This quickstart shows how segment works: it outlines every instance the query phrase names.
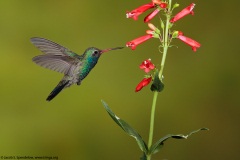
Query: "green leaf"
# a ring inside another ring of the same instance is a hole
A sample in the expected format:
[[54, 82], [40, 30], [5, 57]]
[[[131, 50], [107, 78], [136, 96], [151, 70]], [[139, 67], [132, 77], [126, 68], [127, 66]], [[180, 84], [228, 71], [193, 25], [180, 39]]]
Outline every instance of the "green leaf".
[[134, 129], [127, 123], [123, 120], [121, 119], [113, 113], [107, 104], [107, 103], [102, 100], [102, 105], [103, 103], [104, 107], [113, 120], [130, 136], [132, 136], [136, 140], [139, 147], [145, 154], [148, 152], [148, 148], [146, 144], [142, 138], [136, 130]]
[[191, 132], [187, 135], [186, 136], [181, 134], [177, 135], [169, 134], [162, 138], [153, 145], [151, 147], [149, 151], [149, 154], [154, 154], [158, 152], [163, 146], [165, 141], [170, 138], [179, 139], [186, 139], [193, 134], [198, 132], [202, 130], [210, 130], [207, 128], [202, 128]]
[[174, 23], [169, 23], [168, 27], [170, 28], [168, 29], [172, 28], [173, 24]]
[[164, 31], [165, 26], [164, 21], [163, 23], [162, 19], [160, 19], [161, 27]]
[[160, 79], [159, 78], [158, 72], [159, 74], [158, 70], [156, 70], [153, 82], [151, 86], [151, 90], [154, 91], [160, 92], [164, 89], [164, 85]]
[[140, 157], [140, 160], [147, 160], [147, 157], [145, 153], [144, 152], [142, 157]]

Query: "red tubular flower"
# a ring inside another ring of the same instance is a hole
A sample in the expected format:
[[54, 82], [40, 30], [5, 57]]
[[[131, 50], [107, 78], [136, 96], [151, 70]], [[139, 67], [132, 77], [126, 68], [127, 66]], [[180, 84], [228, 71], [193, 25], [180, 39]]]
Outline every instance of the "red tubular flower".
[[152, 12], [145, 17], [144, 20], [145, 23], [148, 22], [158, 14], [160, 10], [158, 8]]
[[144, 69], [144, 70], [147, 74], [149, 71], [154, 69], [155, 67], [153, 63], [152, 64], [151, 59], [146, 59], [148, 60], [143, 61], [139, 67], [141, 68], [139, 69]]
[[187, 7], [185, 8], [173, 17], [170, 21], [172, 23], [173, 23], [187, 15], [190, 14], [194, 15], [193, 9], [195, 5], [193, 2], [192, 4], [191, 4]]
[[141, 90], [142, 88], [146, 86], [151, 82], [152, 78], [153, 77], [148, 77], [150, 78], [144, 78], [137, 86], [135, 90], [135, 92], [137, 92]]
[[200, 43], [199, 43], [194, 40], [183, 35], [184, 34], [180, 31], [178, 31], [178, 35], [177, 38], [184, 42], [190, 46], [191, 46], [193, 51], [195, 52], [197, 49], [198, 48], [201, 46]]
[[136, 46], [150, 39], [151, 38], [153, 38], [153, 35], [152, 34], [148, 34], [146, 35], [145, 35], [141, 37], [135, 39], [131, 41], [126, 43], [127, 48], [128, 47], [131, 47], [132, 50], [135, 50]]
[[130, 12], [127, 12], [126, 16], [128, 17], [126, 18], [134, 18], [132, 19], [137, 20], [139, 15], [146, 11], [147, 10], [151, 8], [154, 8], [155, 6], [155, 4], [151, 2], [151, 3], [146, 4], [139, 7], [135, 9]]
[[167, 3], [163, 3], [165, 2], [161, 3], [160, 2], [159, 6], [164, 9], [165, 8], [167, 7]]

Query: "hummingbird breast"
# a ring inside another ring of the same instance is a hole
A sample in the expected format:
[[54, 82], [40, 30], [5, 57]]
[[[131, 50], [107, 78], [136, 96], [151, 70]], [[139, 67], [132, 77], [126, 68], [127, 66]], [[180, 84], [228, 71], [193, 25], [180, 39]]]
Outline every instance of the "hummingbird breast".
[[89, 58], [85, 60], [80, 68], [79, 75], [79, 80], [82, 81], [89, 73], [95, 66], [97, 64], [98, 58]]

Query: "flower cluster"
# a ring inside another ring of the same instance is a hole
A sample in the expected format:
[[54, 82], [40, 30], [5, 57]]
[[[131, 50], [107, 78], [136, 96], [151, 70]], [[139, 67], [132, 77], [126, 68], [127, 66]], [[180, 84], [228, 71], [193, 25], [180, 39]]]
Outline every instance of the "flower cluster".
[[139, 15], [140, 15], [144, 12], [152, 8], [157, 8], [147, 16], [145, 17], [144, 22], [148, 22], [149, 21], [159, 12], [161, 8], [163, 9], [167, 7], [167, 3], [163, 2], [162, 2], [159, 0], [151, 0], [153, 1], [147, 4], [145, 4], [129, 12], [127, 12], [126, 17], [129, 18], [134, 18], [132, 19], [137, 20]]
[[[151, 62], [151, 59], [148, 59], [144, 61], [140, 64], [139, 68], [144, 70], [146, 72], [144, 73], [148, 73], [152, 70], [155, 69], [155, 65]], [[152, 76], [151, 75], [147, 75], [137, 86], [135, 90], [135, 92], [136, 92], [140, 91], [143, 87], [147, 86], [152, 80]]]
[[[151, 0], [153, 1], [149, 3], [141, 6], [135, 9], [130, 12], [127, 12], [127, 18], [132, 18], [137, 21], [139, 15], [148, 10], [152, 8], [157, 8], [149, 14], [144, 18], [144, 22], [148, 22], [154, 17], [162, 10], [164, 10], [165, 14], [169, 14], [168, 5], [166, 2], [162, 2], [161, 0]], [[157, 38], [161, 40], [161, 37], [160, 30], [150, 23], [148, 23], [148, 27], [149, 26], [151, 30], [147, 30], [146, 35], [137, 38], [133, 40], [126, 43], [126, 46], [132, 48], [130, 49], [135, 50], [138, 45], [152, 38]], [[173, 31], [175, 32], [170, 32], [170, 36], [173, 38], [177, 38], [184, 42], [190, 46], [191, 46], [193, 51], [195, 51], [202, 45], [196, 41], [183, 35], [183, 33], [179, 31]], [[193, 10], [195, 5], [196, 4], [192, 3], [174, 16], [168, 21], [172, 24], [184, 17], [190, 14], [194, 16], [194, 14]], [[178, 7], [178, 4], [175, 4], [175, 7]]]
[[[171, 17], [173, 9], [179, 6], [179, 4], [175, 4], [171, 10], [171, 8], [166, 1], [156, 0], [151, 0], [151, 2], [143, 5], [129, 12], [127, 12], [127, 18], [132, 18], [137, 21], [139, 15], [140, 15], [150, 9], [154, 9], [153, 11], [144, 18], [144, 22], [148, 22], [148, 26], [150, 29], [147, 30], [145, 35], [141, 36], [126, 43], [126, 46], [132, 48], [130, 49], [135, 50], [138, 45], [143, 43], [144, 42], [153, 38], [155, 38], [159, 39], [162, 44], [161, 47], [165, 46], [169, 47], [171, 42], [174, 38], [178, 39], [182, 41], [191, 47], [193, 51], [195, 51], [202, 45], [196, 41], [188, 37], [184, 36], [183, 32], [179, 31], [172, 31], [171, 33], [171, 28], [175, 22], [176, 22], [189, 14], [194, 15], [194, 14], [193, 10], [195, 5], [196, 4], [192, 3], [188, 6], [175, 15], [176, 16]], [[168, 34], [166, 35], [163, 33], [167, 32], [163, 29], [167, 26], [164, 26], [162, 19], [161, 22], [162, 35], [160, 29], [155, 26], [151, 23], [149, 23], [149, 21], [153, 19], [157, 14], [161, 12], [161, 11], [164, 13], [167, 18], [168, 30]], [[156, 68], [155, 67], [152, 63], [150, 59], [143, 61], [141, 65], [140, 64], [140, 69], [142, 69], [147, 73]], [[137, 86], [135, 91], [137, 92], [141, 90], [142, 88], [146, 86], [151, 82], [153, 78], [151, 75], [147, 75]]]
[[[193, 51], [195, 52], [201, 45], [196, 41], [183, 35], [183, 32], [179, 31], [175, 31], [173, 34], [173, 38], [177, 38], [184, 42], [190, 46], [191, 46]], [[185, 16], [190, 14], [194, 15], [193, 9], [194, 9], [195, 4], [193, 3], [191, 4], [187, 7], [185, 8], [174, 16], [170, 21], [172, 23], [176, 22], [177, 21]]]

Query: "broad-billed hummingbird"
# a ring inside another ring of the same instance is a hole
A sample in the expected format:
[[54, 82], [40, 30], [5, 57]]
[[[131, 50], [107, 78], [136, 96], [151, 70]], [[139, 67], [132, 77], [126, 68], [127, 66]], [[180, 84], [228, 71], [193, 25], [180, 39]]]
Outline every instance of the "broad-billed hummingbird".
[[46, 39], [37, 37], [33, 37], [35, 38], [31, 38], [31, 42], [39, 49], [45, 54], [39, 55], [37, 56], [32, 59], [35, 63], [41, 66], [64, 74], [64, 76], [62, 79], [49, 95], [46, 100], [51, 101], [55, 96], [59, 94], [61, 90], [74, 84], [80, 85], [82, 80], [85, 78], [94, 67], [97, 64], [98, 60], [102, 54], [102, 53], [110, 51], [124, 48], [125, 47], [108, 48], [110, 49], [101, 50], [97, 48], [93, 47], [88, 47], [82, 55], [79, 55], [72, 51], [56, 43]]

